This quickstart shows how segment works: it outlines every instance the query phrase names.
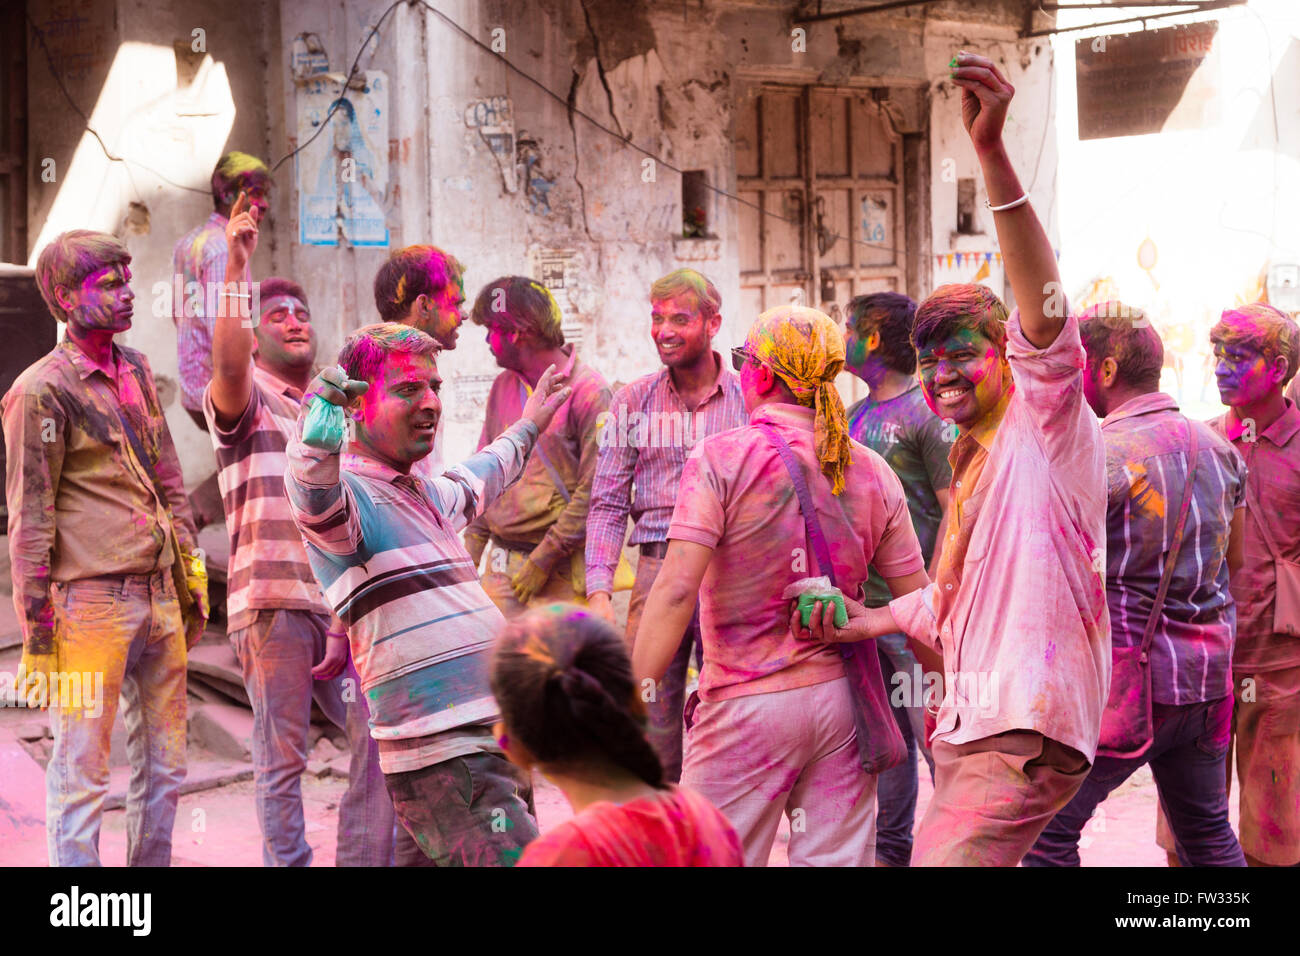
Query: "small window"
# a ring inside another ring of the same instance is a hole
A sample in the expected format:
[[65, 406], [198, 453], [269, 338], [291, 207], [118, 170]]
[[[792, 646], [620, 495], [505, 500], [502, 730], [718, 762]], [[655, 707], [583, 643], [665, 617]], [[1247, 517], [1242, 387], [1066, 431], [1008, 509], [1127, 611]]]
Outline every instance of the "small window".
[[958, 234], [971, 235], [975, 234], [975, 215], [976, 193], [975, 180], [971, 178], [962, 178], [957, 181], [957, 230]]
[[682, 173], [682, 206], [683, 214], [682, 237], [687, 238], [705, 238], [711, 236], [709, 219], [710, 197], [705, 171], [699, 170], [689, 170]]

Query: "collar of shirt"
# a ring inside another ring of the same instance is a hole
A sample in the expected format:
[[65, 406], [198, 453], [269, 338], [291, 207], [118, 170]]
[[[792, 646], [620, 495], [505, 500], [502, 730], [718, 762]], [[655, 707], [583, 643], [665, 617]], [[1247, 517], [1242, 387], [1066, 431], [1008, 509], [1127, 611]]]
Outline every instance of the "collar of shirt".
[[986, 453], [991, 451], [999, 427], [1005, 416], [1008, 407], [1015, 391], [1013, 386], [1006, 390], [996, 405], [988, 414], [955, 440], [949, 454], [949, 462], [955, 473], [960, 459], [967, 456], [966, 448], [973, 442], [977, 443]]
[[360, 450], [343, 452], [340, 463], [344, 469], [362, 476], [372, 478], [389, 483], [395, 483], [399, 479], [409, 477]]
[[785, 425], [811, 431], [814, 424], [815, 410], [804, 406], [777, 402], [763, 405], [755, 409], [750, 416], [750, 424], [764, 422], [777, 425]]
[[[59, 344], [64, 350], [71, 364], [83, 381], [96, 372], [104, 374], [103, 369], [93, 364], [77, 344], [71, 340], [65, 337]], [[120, 380], [125, 364], [121, 352], [116, 343], [112, 343], [111, 347], [114, 369], [114, 380]]]
[[1178, 411], [1179, 406], [1172, 397], [1160, 391], [1156, 391], [1132, 398], [1112, 411], [1102, 420], [1101, 425], [1103, 429], [1115, 422], [1129, 418], [1162, 411]]
[[[1285, 399], [1287, 406], [1283, 414], [1262, 432], [1258, 433], [1256, 438], [1267, 438], [1275, 447], [1284, 448], [1300, 430], [1300, 407], [1289, 399]], [[1242, 441], [1242, 429], [1239, 421], [1230, 409], [1213, 420], [1222, 435], [1235, 443]], [[1234, 420], [1239, 424], [1235, 431], [1230, 427]]]
[[304, 392], [297, 387], [281, 379], [262, 366], [254, 364], [254, 375], [260, 385], [268, 390], [286, 397], [296, 402], [301, 403], [304, 397]]
[[1261, 433], [1259, 437], [1266, 438], [1277, 447], [1281, 448], [1286, 446], [1300, 431], [1300, 408], [1289, 399], [1285, 399], [1287, 407], [1283, 414]]
[[228, 224], [228, 217], [224, 216], [220, 212], [214, 211], [209, 217], [206, 224], [218, 226], [224, 235], [226, 225]]
[[[716, 395], [722, 395], [727, 375], [736, 375], [724, 367], [720, 354], [714, 349], [711, 353], [714, 360], [716, 372], [714, 380], [710, 388], [700, 402], [700, 406], [706, 405], [707, 401]], [[681, 396], [677, 388], [670, 369], [665, 366], [660, 373], [666, 380], [667, 386], [680, 401]]]

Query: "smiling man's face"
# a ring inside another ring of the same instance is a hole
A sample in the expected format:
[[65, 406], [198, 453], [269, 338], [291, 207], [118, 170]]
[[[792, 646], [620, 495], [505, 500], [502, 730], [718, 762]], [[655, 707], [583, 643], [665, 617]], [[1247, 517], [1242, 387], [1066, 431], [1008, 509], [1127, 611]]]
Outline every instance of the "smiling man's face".
[[704, 355], [711, 353], [711, 342], [720, 325], [720, 316], [706, 318], [693, 294], [684, 293], [669, 298], [652, 300], [651, 333], [661, 360], [669, 368], [691, 367], [699, 363]]
[[274, 372], [278, 370], [297, 371], [310, 367], [315, 363], [317, 343], [310, 313], [305, 304], [293, 296], [282, 295], [265, 304], [261, 319], [255, 330], [259, 362]]
[[996, 407], [1011, 379], [1002, 350], [980, 332], [970, 328], [961, 328], [942, 341], [930, 343], [918, 352], [919, 375], [925, 399], [932, 411], [942, 419], [951, 421], [964, 430], [976, 424]]

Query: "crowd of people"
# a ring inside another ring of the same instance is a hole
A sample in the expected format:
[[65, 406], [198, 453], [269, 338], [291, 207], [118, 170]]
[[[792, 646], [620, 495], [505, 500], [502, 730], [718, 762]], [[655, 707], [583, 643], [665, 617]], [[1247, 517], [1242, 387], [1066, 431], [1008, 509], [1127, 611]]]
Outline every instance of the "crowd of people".
[[[673, 270], [649, 287], [650, 335], [662, 367], [616, 390], [565, 341], [558, 304], [542, 283], [509, 275], [485, 284], [469, 309], [501, 370], [488, 395], [477, 453], [453, 464], [441, 448], [442, 375], [466, 317], [462, 263], [432, 244], [393, 252], [373, 279], [377, 321], [354, 330], [333, 363], [320, 360], [307, 291], [290, 277], [253, 278], [250, 266], [272, 185], [266, 165], [242, 152], [224, 155], [212, 176], [214, 214], [175, 246], [181, 404], [212, 440], [230, 545], [225, 617], [252, 711], [256, 812], [266, 866], [310, 865], [301, 791], [313, 700], [349, 741], [349, 780], [337, 814], [339, 865], [766, 865], [784, 815], [793, 865], [1078, 865], [1080, 837], [1102, 800], [1145, 763], [1161, 795], [1160, 836], [1174, 865], [1300, 864], [1300, 411], [1295, 400], [1300, 328], [1267, 303], [1228, 308], [1211, 333], [1224, 415], [1193, 422], [1159, 388], [1164, 346], [1142, 311], [1109, 302], [1076, 315], [1061, 306], [1055, 253], [1007, 157], [1001, 132], [1013, 91], [991, 60], [959, 53], [952, 67], [1017, 309], [981, 285], [943, 285], [919, 303], [890, 291], [855, 297], [843, 328], [819, 310], [793, 305], [766, 310], [726, 358], [714, 349], [723, 307], [715, 283], [692, 269]], [[18, 693], [52, 708], [46, 827], [51, 865], [96, 865], [114, 719], [120, 696], [129, 754], [128, 864], [167, 865], [186, 755], [186, 658], [209, 618], [206, 572], [176, 453], [145, 354], [113, 340], [132, 325], [131, 254], [115, 237], [74, 229], [40, 251], [35, 278], [65, 338], [20, 376], [2, 401], [14, 598], [25, 636]], [[563, 791], [574, 817], [540, 835], [533, 798], [535, 769]], [[101, 712], [54, 692], [67, 673], [104, 675]], [[846, 410], [834, 383], [843, 370], [863, 380], [868, 396]], [[918, 828], [915, 818], [922, 757], [935, 790]], [[1237, 833], [1228, 821], [1234, 759], [1241, 807]], [[619, 633], [613, 593], [631, 591], [626, 627]]]

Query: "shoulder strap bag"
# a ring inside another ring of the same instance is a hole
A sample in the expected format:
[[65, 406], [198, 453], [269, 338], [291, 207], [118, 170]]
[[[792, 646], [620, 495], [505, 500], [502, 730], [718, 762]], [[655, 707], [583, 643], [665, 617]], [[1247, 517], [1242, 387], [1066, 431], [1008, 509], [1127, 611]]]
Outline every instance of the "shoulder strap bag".
[[1112, 670], [1110, 691], [1102, 719], [1097, 755], [1120, 758], [1140, 757], [1151, 747], [1154, 733], [1152, 683], [1149, 652], [1162, 612], [1183, 540], [1186, 522], [1193, 494], [1199, 447], [1196, 428], [1187, 418], [1189, 458], [1184, 492], [1172, 542], [1166, 555], [1162, 577], [1140, 644], [1126, 647], [1112, 646]]
[[[850, 690], [861, 769], [868, 774], [878, 774], [906, 761], [906, 746], [891, 709], [880, 668], [876, 643], [873, 639], [839, 645]], [[755, 424], [777, 450], [794, 486], [814, 560], [820, 573], [828, 577], [834, 586], [839, 587], [826, 538], [823, 533], [802, 468], [787, 443], [771, 425]]]

